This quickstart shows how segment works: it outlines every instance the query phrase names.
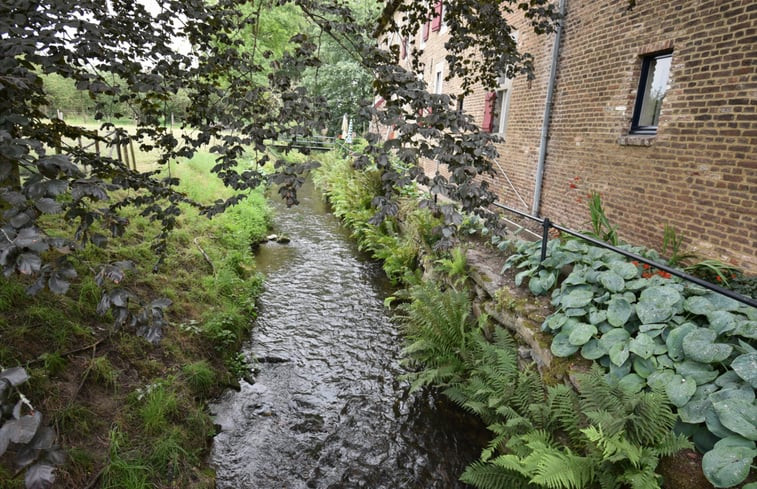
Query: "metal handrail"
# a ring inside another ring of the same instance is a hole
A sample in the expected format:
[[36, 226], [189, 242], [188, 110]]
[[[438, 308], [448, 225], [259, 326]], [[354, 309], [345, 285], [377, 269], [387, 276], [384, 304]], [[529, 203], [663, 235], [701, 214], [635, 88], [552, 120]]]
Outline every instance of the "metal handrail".
[[644, 263], [715, 292], [742, 303], [757, 308], [757, 300], [742, 295], [731, 290], [696, 277], [668, 265], [656, 262], [635, 253], [614, 246], [595, 238], [554, 223], [547, 218], [540, 218], [495, 202], [494, 206], [522, 217], [539, 223], [542, 227], [541, 261], [545, 261], [547, 254], [547, 243], [549, 238], [548, 233], [551, 228], [578, 238], [600, 247], [607, 249], [639, 262]]

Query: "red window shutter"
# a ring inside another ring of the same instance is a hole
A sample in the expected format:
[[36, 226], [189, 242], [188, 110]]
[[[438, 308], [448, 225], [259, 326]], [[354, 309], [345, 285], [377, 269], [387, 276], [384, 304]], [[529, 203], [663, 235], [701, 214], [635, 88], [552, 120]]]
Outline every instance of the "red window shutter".
[[430, 27], [430, 21], [426, 21], [428, 22], [424, 23], [423, 28], [422, 35], [423, 41], [427, 41], [429, 37]]
[[438, 0], [436, 4], [435, 9], [435, 14], [433, 18], [431, 26], [431, 30], [435, 31], [439, 31], [441, 29], [442, 19], [443, 4], [442, 0]]
[[492, 130], [494, 108], [494, 104], [496, 100], [496, 92], [489, 92], [485, 94], [484, 113], [482, 127], [483, 132], [491, 132]]

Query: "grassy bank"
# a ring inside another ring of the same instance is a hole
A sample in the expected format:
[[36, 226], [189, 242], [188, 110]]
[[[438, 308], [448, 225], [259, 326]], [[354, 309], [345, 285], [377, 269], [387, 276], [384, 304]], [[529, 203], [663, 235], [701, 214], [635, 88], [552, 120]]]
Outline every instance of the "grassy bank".
[[[59, 433], [58, 442], [68, 455], [66, 463], [57, 472], [57, 487], [145, 488], [160, 487], [200, 488], [213, 486], [213, 473], [203, 464], [214, 428], [204, 404], [246, 371], [243, 359], [237, 353], [255, 315], [255, 300], [263, 281], [255, 269], [250, 245], [266, 234], [270, 214], [261, 191], [212, 221], [186, 208], [169, 240], [168, 255], [156, 273], [152, 271], [157, 259], [150, 245], [160, 229], [132, 208], [125, 211], [130, 223], [125, 236], [104, 249], [89, 246], [72, 256], [79, 277], [64, 297], [45, 292], [32, 297], [26, 295], [24, 282], [0, 278], [0, 366], [25, 366], [31, 377], [21, 390]], [[101, 293], [93, 274], [100, 263], [131, 259], [135, 265], [120, 284], [134, 292], [134, 301], [147, 302], [163, 296], [174, 302], [167, 312], [169, 324], [157, 346], [135, 335], [131, 329], [112, 330], [113, 317], [100, 317], [96, 311]], [[191, 198], [208, 203], [227, 194], [222, 185], [208, 176], [212, 157], [202, 153], [189, 162], [173, 167], [173, 174], [183, 179], [183, 189]], [[23, 475], [17, 475], [6, 456], [0, 469], [0, 488], [23, 488]]]

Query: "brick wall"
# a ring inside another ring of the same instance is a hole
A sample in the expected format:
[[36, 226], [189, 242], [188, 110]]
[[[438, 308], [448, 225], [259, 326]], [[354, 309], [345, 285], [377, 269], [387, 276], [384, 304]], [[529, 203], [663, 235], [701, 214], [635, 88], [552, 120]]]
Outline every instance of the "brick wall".
[[[627, 2], [611, 0], [568, 0], [551, 119], [540, 213], [565, 226], [585, 229], [588, 216], [585, 194], [592, 190], [600, 191], [610, 220], [618, 226], [622, 240], [659, 248], [665, 223], [674, 227], [686, 237], [684, 246], [705, 256], [733, 262], [754, 273], [757, 267], [757, 4], [748, 0], [697, 0], [643, 1], [628, 11]], [[505, 204], [528, 211], [532, 203], [553, 36], [536, 36], [517, 15], [510, 19], [518, 29], [520, 48], [535, 55], [536, 79], [530, 82], [521, 76], [513, 80], [505, 143], [498, 145], [500, 156], [493, 184]], [[628, 137], [644, 54], [673, 49], [670, 86], [663, 103], [657, 135]], [[422, 58], [426, 63], [425, 79], [432, 86], [435, 65], [444, 58], [445, 33], [431, 32]], [[465, 100], [465, 108], [480, 123], [483, 117], [484, 91], [479, 89]], [[445, 82], [444, 93], [456, 93], [459, 83]]]
[[[618, 224], [622, 239], [655, 247], [661, 244], [664, 224], [671, 224], [687, 238], [684, 245], [709, 257], [733, 261], [757, 273], [757, 4], [750, 0], [644, 1], [629, 11], [624, 2], [569, 0], [553, 107], [542, 206], [543, 214], [571, 226], [580, 226], [587, 218], [585, 206], [564, 197], [568, 192], [578, 198], [589, 189], [601, 192], [611, 221]], [[658, 131], [655, 137], [628, 137], [641, 68], [641, 55], [673, 48], [670, 87], [663, 102]], [[569, 183], [579, 176], [579, 189], [570, 189]]]

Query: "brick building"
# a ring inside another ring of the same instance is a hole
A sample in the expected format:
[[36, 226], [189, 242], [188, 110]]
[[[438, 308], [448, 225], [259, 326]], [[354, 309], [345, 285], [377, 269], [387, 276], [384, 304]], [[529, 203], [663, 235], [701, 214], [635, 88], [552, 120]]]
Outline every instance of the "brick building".
[[[504, 81], [494, 93], [479, 89], [463, 100], [463, 107], [485, 129], [502, 135], [493, 186], [503, 203], [572, 228], [585, 229], [588, 219], [587, 192], [600, 191], [609, 219], [616, 225], [623, 240], [660, 249], [665, 224], [675, 227], [686, 239], [684, 247], [706, 257], [736, 263], [753, 273], [757, 271], [757, 4], [749, 0], [668, 0], [640, 1], [630, 10], [628, 2], [612, 0], [563, 0], [565, 13], [561, 35], [536, 35], [517, 14], [508, 20], [516, 27], [518, 48], [534, 55], [535, 79], [529, 82], [524, 76]], [[408, 63], [414, 47], [423, 48], [424, 78], [433, 92], [459, 93], [459, 82], [445, 79], [444, 43], [449, 33], [441, 15], [420, 28], [415, 39], [405, 41], [403, 63]], [[383, 42], [403, 44], [397, 36], [389, 35]]]

